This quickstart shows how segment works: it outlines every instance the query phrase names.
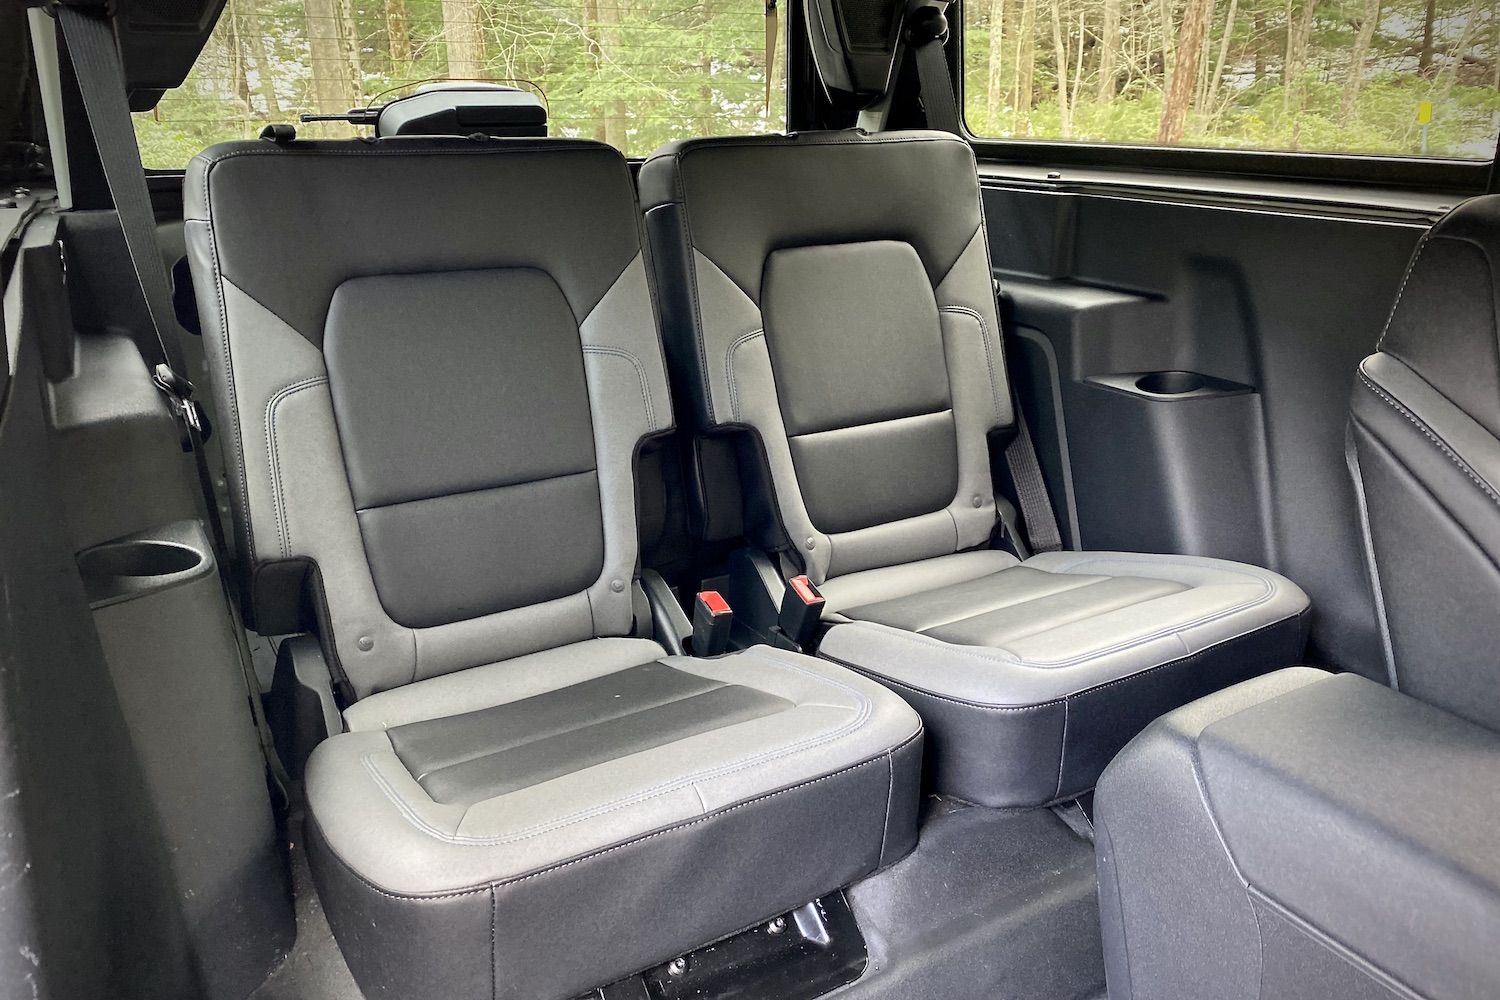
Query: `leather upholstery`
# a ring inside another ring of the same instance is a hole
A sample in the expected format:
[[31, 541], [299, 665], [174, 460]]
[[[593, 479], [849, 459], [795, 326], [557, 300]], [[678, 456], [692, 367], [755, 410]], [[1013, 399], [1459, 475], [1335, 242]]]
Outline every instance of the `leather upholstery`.
[[1493, 697], [1500, 671], [1494, 652], [1500, 642], [1500, 495], [1500, 342], [1497, 338], [1495, 258], [1500, 252], [1500, 197], [1469, 200], [1436, 225], [1417, 250], [1377, 352], [1361, 364], [1352, 397], [1351, 461], [1362, 500], [1368, 551], [1392, 682], [1397, 689], [1488, 727], [1500, 730], [1500, 702]]
[[1303, 649], [1306, 595], [1275, 573], [1209, 559], [1103, 553], [1057, 553], [1018, 564], [1007, 553], [985, 550], [997, 521], [987, 435], [1013, 420], [972, 150], [946, 132], [849, 132], [674, 142], [647, 159], [639, 178], [669, 358], [691, 396], [701, 431], [752, 434], [764, 450], [774, 509], [795, 558], [824, 592], [830, 624], [818, 652], [893, 686], [922, 711], [930, 736], [929, 770], [939, 790], [994, 807], [1034, 805], [1086, 791], [1111, 755], [1154, 716], [1204, 692], [1296, 661]]
[[[360, 695], [564, 643], [630, 632], [637, 532], [632, 463], [640, 439], [670, 429], [672, 417], [627, 168], [606, 146], [563, 140], [484, 141], [397, 138], [375, 142], [233, 143], [210, 148], [191, 163], [185, 185], [186, 234], [202, 319], [253, 623], [261, 632], [301, 631], [304, 621], [261, 620], [267, 608], [293, 606], [277, 565], [304, 560], [316, 564], [326, 607], [325, 649]], [[496, 359], [504, 344], [527, 350], [518, 383]], [[497, 423], [527, 427], [520, 440], [492, 433]], [[412, 310], [414, 303], [445, 317], [442, 329]], [[528, 294], [537, 284], [551, 290], [545, 307]], [[435, 357], [417, 347], [432, 338]]]
[[618, 152], [590, 142], [387, 139], [370, 143], [227, 144], [199, 155], [188, 172], [187, 229], [251, 601], [260, 629], [305, 627], [304, 586], [314, 580], [319, 639], [360, 697], [343, 712], [346, 729], [317, 747], [306, 766], [310, 858], [332, 929], [365, 996], [565, 1000], [786, 911], [896, 860], [914, 846], [921, 756], [921, 720], [888, 689], [814, 658], [757, 648], [709, 661], [667, 656], [654, 642], [632, 638], [637, 547], [634, 459], [643, 440], [670, 429], [672, 417], [628, 171]]
[[[850, 882], [904, 855], [914, 844], [922, 730], [914, 712], [875, 683], [810, 658], [759, 647], [713, 661], [669, 656], [646, 639], [600, 639], [428, 680], [361, 700], [345, 714], [351, 731], [322, 743], [308, 762], [307, 787], [324, 862], [314, 872], [346, 953], [367, 995], [477, 997], [495, 996], [561, 999], [661, 961]], [[381, 912], [422, 934], [416, 942], [362, 928]], [[476, 961], [485, 974], [454, 981], [448, 965]]]
[[1034, 805], [1070, 797], [1088, 789], [1114, 754], [1156, 715], [1202, 695], [1296, 660], [1305, 642], [1307, 598], [1297, 586], [1269, 571], [1219, 560], [1146, 554], [1057, 552], [1019, 562], [1008, 553], [990, 550], [969, 553], [837, 579], [824, 586], [834, 623], [822, 641], [819, 654], [890, 684], [921, 712], [929, 733], [929, 768], [938, 787], [967, 800], [994, 806]]
[[815, 584], [847, 573], [955, 552], [987, 541], [995, 520], [986, 434], [1012, 420], [972, 150], [955, 136], [937, 132], [827, 133], [693, 140], [665, 146], [644, 163], [639, 177], [669, 358], [703, 429], [742, 428], [759, 436], [774, 484], [774, 507], [800, 561]]
[[1152, 724], [1109, 766], [1099, 784], [1094, 814], [1109, 995], [1116, 1000], [1198, 1000], [1203, 997], [1460, 998], [1500, 994], [1500, 965], [1493, 946], [1500, 934], [1500, 801], [1494, 793], [1500, 736], [1362, 678], [1296, 667], [1255, 679], [1179, 709]]

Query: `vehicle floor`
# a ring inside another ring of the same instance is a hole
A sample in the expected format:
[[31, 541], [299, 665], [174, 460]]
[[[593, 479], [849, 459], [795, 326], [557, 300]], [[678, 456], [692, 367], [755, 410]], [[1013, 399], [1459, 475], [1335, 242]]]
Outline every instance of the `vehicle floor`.
[[[919, 845], [907, 858], [849, 889], [847, 896], [866, 939], [870, 963], [861, 979], [827, 996], [832, 1000], [1101, 1000], [1105, 995], [1093, 846], [1050, 809], [993, 810], [931, 797], [925, 806]], [[299, 816], [289, 826], [299, 936], [288, 958], [252, 996], [250, 1000], [363, 1000], [326, 922], [308, 871]]]

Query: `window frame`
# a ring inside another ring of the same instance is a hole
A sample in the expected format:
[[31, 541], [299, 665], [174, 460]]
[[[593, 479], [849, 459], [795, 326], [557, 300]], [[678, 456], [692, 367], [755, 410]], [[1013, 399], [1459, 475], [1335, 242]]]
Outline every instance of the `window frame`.
[[950, 77], [954, 80], [963, 137], [973, 146], [977, 158], [990, 163], [1056, 167], [1088, 167], [1143, 171], [1334, 183], [1467, 196], [1500, 190], [1494, 155], [1488, 160], [1370, 154], [1326, 153], [1105, 143], [1073, 140], [997, 138], [975, 135], [970, 129], [965, 116], [964, 27], [964, 0], [955, 0], [948, 12]]

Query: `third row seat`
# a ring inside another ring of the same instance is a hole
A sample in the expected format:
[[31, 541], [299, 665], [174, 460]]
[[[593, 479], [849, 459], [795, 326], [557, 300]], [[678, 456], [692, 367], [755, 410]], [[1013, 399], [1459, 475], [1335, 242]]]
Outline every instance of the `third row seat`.
[[758, 544], [796, 563], [828, 599], [819, 654], [896, 688], [922, 715], [930, 736], [928, 762], [938, 790], [989, 806], [1029, 806], [1067, 798], [1088, 789], [1121, 746], [1162, 712], [1250, 676], [1295, 663], [1303, 651], [1308, 599], [1294, 583], [1263, 569], [1204, 557], [1060, 551], [1022, 560], [988, 546], [997, 520], [987, 436], [1014, 423], [974, 157], [969, 144], [944, 132], [840, 132], [687, 140], [665, 146], [644, 163], [639, 179], [670, 365], [687, 393], [700, 432], [738, 434], [751, 458], [742, 471], [763, 528]]

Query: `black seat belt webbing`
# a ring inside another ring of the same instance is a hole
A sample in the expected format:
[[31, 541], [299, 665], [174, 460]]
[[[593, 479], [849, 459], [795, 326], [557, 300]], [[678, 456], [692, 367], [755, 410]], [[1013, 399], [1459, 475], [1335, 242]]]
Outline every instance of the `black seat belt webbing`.
[[54, 11], [63, 32], [102, 165], [133, 266], [153, 327], [160, 360], [154, 366], [154, 380], [169, 399], [186, 429], [214, 543], [220, 581], [237, 641], [239, 660], [267, 768], [284, 801], [289, 803], [289, 778], [276, 753], [237, 600], [228, 585], [226, 537], [202, 436], [203, 418], [190, 381], [185, 377], [186, 363], [171, 304], [170, 287], [160, 253], [155, 220], [127, 100], [124, 77], [111, 24], [104, 5], [83, 7], [58, 4]]
[[959, 135], [963, 134], [945, 46], [949, 33], [947, 21], [943, 11], [935, 6], [923, 6], [913, 12], [906, 34], [908, 42], [914, 47], [920, 94], [928, 127]]
[[1017, 399], [1014, 405], [1015, 436], [1007, 447], [1005, 455], [1031, 551], [1037, 553], [1059, 551], [1063, 548], [1059, 528], [1041, 470], [1039, 460], [1022, 410]]

